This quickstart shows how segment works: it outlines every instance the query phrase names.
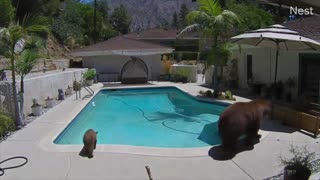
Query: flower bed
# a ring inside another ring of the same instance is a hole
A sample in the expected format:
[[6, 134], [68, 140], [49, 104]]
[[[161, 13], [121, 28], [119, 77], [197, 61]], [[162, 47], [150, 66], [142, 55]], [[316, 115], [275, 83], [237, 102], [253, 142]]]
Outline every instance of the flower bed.
[[314, 134], [315, 138], [319, 135], [320, 131], [320, 114], [305, 112], [302, 108], [286, 107], [288, 106], [278, 105], [273, 105], [273, 109], [272, 116], [274, 120], [278, 120], [282, 122], [284, 124], [297, 128], [305, 130]]

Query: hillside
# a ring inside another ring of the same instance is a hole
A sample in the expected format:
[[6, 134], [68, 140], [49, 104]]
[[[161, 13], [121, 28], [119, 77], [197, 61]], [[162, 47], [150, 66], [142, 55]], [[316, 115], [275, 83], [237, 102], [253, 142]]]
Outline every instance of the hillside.
[[189, 9], [195, 9], [197, 3], [192, 0], [106, 0], [111, 12], [114, 8], [119, 6], [122, 4], [127, 8], [129, 13], [132, 18], [131, 28], [133, 31], [137, 30], [141, 30], [156, 27], [167, 22], [171, 25], [173, 15], [175, 11], [179, 13], [182, 3], [186, 4]]

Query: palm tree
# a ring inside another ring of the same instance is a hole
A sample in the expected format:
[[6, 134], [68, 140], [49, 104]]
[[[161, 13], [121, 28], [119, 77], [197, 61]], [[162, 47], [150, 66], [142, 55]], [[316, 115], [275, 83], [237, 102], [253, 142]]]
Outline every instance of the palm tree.
[[35, 33], [45, 32], [49, 32], [48, 22], [47, 18], [40, 16], [34, 16], [26, 15], [23, 20], [18, 22], [10, 23], [9, 27], [4, 29], [0, 33], [1, 40], [6, 44], [6, 52], [2, 54], [10, 60], [10, 66], [12, 73], [12, 90], [13, 94], [14, 110], [15, 122], [17, 127], [23, 126], [25, 124], [20, 115], [18, 101], [17, 97], [16, 80], [15, 71], [16, 73], [16, 62], [17, 58], [22, 51], [24, 44], [26, 40], [31, 35]]
[[230, 49], [231, 47], [231, 45], [227, 43], [220, 43], [222, 44], [218, 44], [216, 47], [211, 49], [208, 53], [206, 60], [206, 62], [204, 71], [205, 71], [212, 65], [216, 65], [214, 66], [220, 67], [220, 80], [223, 79], [223, 67], [227, 65], [228, 60], [230, 57], [232, 53]]
[[[232, 30], [235, 24], [240, 23], [237, 15], [231, 11], [227, 10], [223, 10], [220, 5], [218, 0], [199, 0], [199, 10], [191, 11], [187, 16], [187, 20], [190, 25], [184, 28], [180, 33], [178, 37], [190, 31], [198, 30], [200, 33], [200, 39], [199, 46], [200, 50], [205, 49], [209, 47], [214, 49], [217, 48], [219, 41], [223, 43], [231, 30]], [[206, 63], [207, 66], [215, 65], [214, 68], [214, 75], [213, 75], [215, 95], [217, 95], [218, 91], [218, 69], [216, 63], [217, 61], [213, 59]]]
[[24, 50], [22, 52], [17, 58], [16, 67], [16, 71], [20, 76], [20, 114], [23, 120], [24, 118], [24, 113], [23, 115], [24, 109], [24, 77], [31, 72], [31, 71], [37, 62], [39, 58], [44, 57], [40, 55], [40, 50], [45, 46], [41, 38], [34, 36], [30, 36], [32, 37], [29, 37], [24, 46]]

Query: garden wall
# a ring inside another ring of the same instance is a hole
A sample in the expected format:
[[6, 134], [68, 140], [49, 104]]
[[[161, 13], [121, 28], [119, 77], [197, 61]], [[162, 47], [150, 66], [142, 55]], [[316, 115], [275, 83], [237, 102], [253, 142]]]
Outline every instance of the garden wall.
[[[25, 93], [24, 94], [24, 111], [27, 115], [31, 113], [31, 107], [33, 99], [37, 99], [41, 105], [45, 105], [45, 99], [49, 96], [53, 98], [57, 99], [58, 95], [58, 89], [63, 89], [65, 93], [65, 91], [68, 86], [72, 87], [73, 81], [76, 76], [77, 81], [81, 80], [82, 73], [83, 73], [88, 69], [68, 69], [64, 71], [47, 72], [46, 74], [41, 74], [24, 80]], [[11, 82], [0, 82], [0, 90], [1, 95], [5, 97], [3, 103], [0, 104], [3, 108], [4, 106], [9, 107], [13, 104], [9, 94], [5, 94], [11, 92]], [[18, 89], [20, 89], [20, 83], [18, 80], [17, 83]], [[8, 111], [12, 112], [12, 108]]]

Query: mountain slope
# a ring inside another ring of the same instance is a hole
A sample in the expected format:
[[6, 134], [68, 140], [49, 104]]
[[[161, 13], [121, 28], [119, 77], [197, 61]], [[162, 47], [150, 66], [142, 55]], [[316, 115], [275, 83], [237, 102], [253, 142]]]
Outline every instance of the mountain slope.
[[197, 4], [196, 1], [190, 0], [106, 0], [111, 12], [112, 12], [114, 8], [120, 6], [122, 3], [128, 10], [128, 12], [132, 19], [131, 27], [132, 31], [140, 30], [157, 27], [162, 24], [168, 23], [171, 24], [173, 15], [175, 11], [179, 13], [182, 4], [186, 4], [189, 9], [195, 9]]

